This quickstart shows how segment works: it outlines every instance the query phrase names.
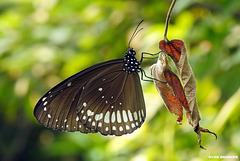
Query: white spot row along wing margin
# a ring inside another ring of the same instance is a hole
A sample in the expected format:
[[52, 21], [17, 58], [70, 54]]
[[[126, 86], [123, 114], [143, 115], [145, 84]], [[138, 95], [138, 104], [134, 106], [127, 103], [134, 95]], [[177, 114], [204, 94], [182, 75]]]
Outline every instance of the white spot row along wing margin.
[[111, 111], [107, 111], [104, 113], [98, 113], [96, 114], [92, 111], [88, 109], [85, 113], [83, 109], [82, 111], [83, 117], [82, 117], [85, 122], [86, 125], [90, 125], [89, 129], [90, 128], [101, 132], [102, 131], [97, 129], [100, 128], [101, 128], [103, 132], [104, 130], [106, 131], [101, 133], [106, 134], [104, 133], [108, 134], [108, 132], [112, 131], [112, 133], [119, 131], [121, 132], [126, 131], [126, 133], [130, 133], [136, 129], [136, 128], [140, 127], [143, 122], [145, 118], [145, 115], [143, 109], [138, 111], [134, 111], [133, 113], [129, 110], [124, 110], [120, 111], [120, 110], [109, 112]]

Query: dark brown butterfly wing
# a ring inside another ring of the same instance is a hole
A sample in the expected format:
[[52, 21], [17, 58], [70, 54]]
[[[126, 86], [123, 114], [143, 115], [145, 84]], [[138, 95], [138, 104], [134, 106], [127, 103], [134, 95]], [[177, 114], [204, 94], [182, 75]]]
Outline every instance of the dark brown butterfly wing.
[[40, 99], [35, 107], [34, 111], [34, 115], [39, 122], [46, 127], [57, 130], [75, 131], [79, 131], [83, 133], [92, 133], [96, 131], [91, 130], [81, 123], [80, 119], [76, 112], [77, 110], [77, 104], [78, 102], [84, 87], [91, 79], [93, 79], [96, 74], [109, 68], [114, 64], [123, 62], [123, 59], [115, 59], [95, 65], [84, 70], [68, 78], [62, 82], [57, 85], [49, 91]]
[[146, 112], [143, 94], [138, 73], [136, 73], [142, 69], [139, 67], [139, 63], [135, 57], [136, 54], [133, 48], [130, 48], [125, 55], [124, 59], [118, 59], [105, 62], [95, 65], [80, 72], [68, 78], [53, 88], [39, 100], [34, 110], [34, 115], [40, 123], [47, 127], [58, 130], [75, 131], [79, 131], [85, 133], [99, 132], [104, 135], [115, 135], [119, 136], [124, 134], [131, 133], [142, 125], [146, 116]]
[[131, 133], [135, 130], [141, 126], [144, 121], [146, 116], [146, 112], [142, 89], [140, 82], [139, 76], [137, 72], [133, 72], [129, 73], [122, 70], [123, 68], [123, 63], [113, 65], [109, 71], [106, 70], [100, 73], [85, 86], [81, 96], [78, 103], [78, 115], [83, 124], [89, 128], [99, 132], [104, 135], [115, 135], [119, 136], [124, 134]]

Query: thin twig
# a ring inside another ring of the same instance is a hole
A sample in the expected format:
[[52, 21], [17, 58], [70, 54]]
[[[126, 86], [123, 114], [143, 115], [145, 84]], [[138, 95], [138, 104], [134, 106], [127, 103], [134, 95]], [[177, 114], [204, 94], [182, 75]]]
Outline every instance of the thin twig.
[[166, 19], [166, 23], [165, 28], [164, 35], [163, 39], [165, 40], [166, 43], [168, 41], [167, 36], [168, 27], [171, 15], [172, 11], [177, 0], [173, 0], [169, 9], [168, 12]]

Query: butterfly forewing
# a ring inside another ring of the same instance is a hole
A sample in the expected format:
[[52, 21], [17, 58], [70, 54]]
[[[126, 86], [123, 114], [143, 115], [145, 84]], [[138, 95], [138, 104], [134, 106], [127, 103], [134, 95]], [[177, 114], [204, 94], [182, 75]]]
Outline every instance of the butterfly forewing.
[[79, 100], [78, 107], [78, 115], [81, 122], [89, 128], [99, 132], [104, 135], [115, 135], [119, 136], [124, 134], [131, 133], [135, 130], [141, 126], [145, 119], [146, 113], [144, 100], [141, 86], [139, 76], [136, 72], [129, 73], [122, 70], [123, 68], [123, 63], [120, 63], [111, 68], [112, 70], [107, 71], [96, 76], [85, 86], [81, 96]]
[[89, 129], [84, 125], [80, 122], [79, 117], [76, 113], [77, 109], [77, 103], [83, 90], [85, 85], [89, 82], [89, 79], [95, 76], [95, 75], [117, 63], [122, 62], [122, 59], [117, 59], [95, 65], [80, 72], [68, 78], [62, 82], [57, 85], [49, 91], [40, 99], [35, 107], [34, 111], [34, 115], [39, 122], [45, 126], [56, 130], [79, 131], [84, 133], [95, 132], [95, 131]]

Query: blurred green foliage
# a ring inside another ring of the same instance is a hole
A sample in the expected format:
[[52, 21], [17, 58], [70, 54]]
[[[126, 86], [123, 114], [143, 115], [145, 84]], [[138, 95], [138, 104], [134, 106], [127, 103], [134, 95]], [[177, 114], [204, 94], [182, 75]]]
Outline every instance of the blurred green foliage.
[[[80, 0], [0, 0], [0, 123], [1, 127], [0, 136], [0, 160], [6, 161], [21, 160], [31, 160], [40, 161], [44, 160], [73, 161], [79, 160], [140, 161], [150, 160], [175, 161], [181, 160], [192, 161], [210, 160], [209, 156], [240, 156], [240, 112], [238, 112], [240, 105], [240, 26], [240, 0], [234, 0], [184, 0], [178, 1], [174, 9], [168, 34], [169, 39], [182, 39], [186, 42], [189, 52], [189, 58], [197, 80], [198, 91], [197, 96], [202, 120], [201, 125], [217, 133], [219, 138], [216, 142], [213, 136], [206, 134], [202, 134], [202, 145], [209, 150], [204, 151], [197, 146], [197, 137], [193, 130], [184, 117], [183, 126], [177, 125], [176, 121], [177, 117], [169, 113], [162, 103], [161, 99], [151, 82], [142, 82], [147, 110], [147, 119], [141, 128], [137, 130], [132, 134], [120, 137], [101, 136], [100, 134], [82, 134], [78, 132], [73, 133], [54, 131], [41, 126], [33, 116], [33, 109], [39, 98], [49, 89], [67, 77], [96, 63], [122, 57], [127, 50], [127, 44], [134, 29], [141, 19], [145, 20], [142, 26], [144, 30], [140, 32], [131, 44], [139, 54], [144, 51], [154, 53], [159, 52], [158, 43], [163, 37], [165, 19], [171, 0], [127, 1], [119, 1], [99, 0], [94, 1]], [[156, 61], [145, 60], [141, 66], [149, 73], [148, 67]]]

